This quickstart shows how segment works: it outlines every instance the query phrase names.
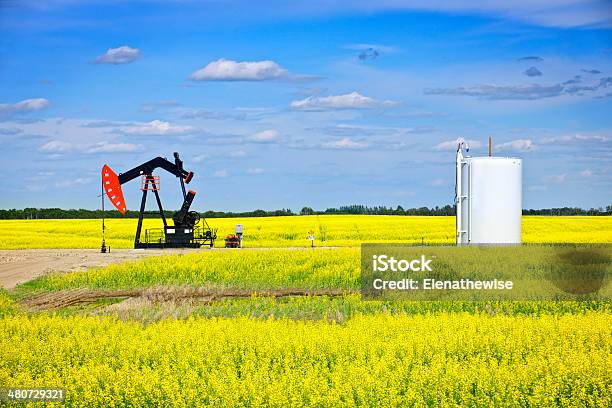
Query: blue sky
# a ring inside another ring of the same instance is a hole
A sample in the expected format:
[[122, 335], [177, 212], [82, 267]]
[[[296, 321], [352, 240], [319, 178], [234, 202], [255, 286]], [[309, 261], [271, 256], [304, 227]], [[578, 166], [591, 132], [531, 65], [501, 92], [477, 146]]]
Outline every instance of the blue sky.
[[[200, 210], [300, 209], [304, 204], [319, 209], [353, 203], [413, 207], [451, 204], [453, 199], [454, 145], [457, 137], [469, 140], [474, 155], [486, 154], [486, 138], [493, 136], [497, 154], [524, 158], [524, 208], [567, 206], [596, 207], [612, 204], [612, 5], [606, 1], [571, 0], [478, 2], [474, 1], [285, 2], [105, 1], [7, 1], [0, 2], [0, 208], [46, 207], [97, 208], [100, 170], [106, 162], [119, 173], [155, 156], [181, 152], [187, 168], [197, 173], [191, 187], [199, 193], [193, 206]], [[162, 173], [162, 198], [169, 209], [179, 207], [179, 187], [174, 177]], [[138, 182], [123, 186], [129, 209], [138, 209]]]

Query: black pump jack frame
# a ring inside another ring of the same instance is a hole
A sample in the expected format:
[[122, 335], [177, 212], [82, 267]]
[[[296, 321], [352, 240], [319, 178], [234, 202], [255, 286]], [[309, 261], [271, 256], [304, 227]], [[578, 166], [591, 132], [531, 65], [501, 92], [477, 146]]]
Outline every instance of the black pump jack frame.
[[[145, 183], [143, 187], [142, 196], [137, 227], [134, 244], [135, 248], [146, 248], [146, 242], [144, 245], [140, 242], [140, 238], [142, 230], [142, 226], [146, 204], [146, 200], [148, 191], [149, 184], [153, 185], [154, 181], [152, 174], [145, 174], [146, 178]], [[167, 223], [158, 190], [156, 188], [152, 188], [153, 193], [154, 193], [159, 211], [160, 216], [162, 220], [164, 226], [164, 230], [168, 229], [167, 228]]]
[[[134, 245], [135, 249], [150, 248], [183, 247], [190, 248], [198, 248], [203, 245], [208, 245], [212, 247], [216, 238], [216, 229], [212, 231], [204, 219], [205, 227], [203, 234], [197, 225], [200, 219], [199, 213], [189, 211], [196, 193], [192, 190], [186, 191], [185, 184], [190, 182], [194, 174], [183, 169], [183, 162], [175, 151], [173, 163], [162, 157], [157, 157], [118, 175], [119, 184], [122, 185], [140, 176], [145, 177], [142, 189], [142, 196]], [[182, 208], [173, 215], [174, 226], [168, 225], [153, 173], [156, 168], [161, 168], [165, 170], [179, 178], [183, 197]], [[142, 227], [147, 197], [149, 189], [153, 191], [163, 225], [163, 240], [161, 232], [155, 240], [149, 238], [149, 229], [145, 237], [144, 243], [141, 239]]]

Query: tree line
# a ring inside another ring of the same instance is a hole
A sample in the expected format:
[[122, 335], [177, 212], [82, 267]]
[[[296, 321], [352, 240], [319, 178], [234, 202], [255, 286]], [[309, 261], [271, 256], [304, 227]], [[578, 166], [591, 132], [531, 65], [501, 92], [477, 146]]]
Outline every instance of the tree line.
[[[211, 218], [262, 217], [312, 215], [339, 214], [372, 215], [441, 216], [455, 216], [455, 207], [450, 205], [443, 206], [411, 208], [405, 209], [401, 206], [394, 207], [379, 206], [349, 205], [336, 208], [329, 208], [323, 211], [318, 211], [308, 207], [303, 207], [298, 214], [289, 209], [282, 209], [269, 211], [258, 209], [253, 211], [241, 212], [207, 211], [200, 214], [204, 217]], [[50, 208], [26, 208], [22, 209], [0, 209], [0, 219], [86, 219], [113, 218], [137, 218], [140, 212], [130, 210], [124, 215], [115, 210], [108, 210], [103, 212], [99, 210]], [[607, 216], [612, 215], [612, 204], [602, 208], [583, 209], [576, 207], [567, 207], [543, 209], [523, 209], [523, 215], [567, 216], [578, 215], [584, 215]], [[159, 216], [159, 211], [145, 211], [145, 218], [155, 218]], [[167, 218], [171, 218], [174, 211], [167, 210], [163, 212]]]

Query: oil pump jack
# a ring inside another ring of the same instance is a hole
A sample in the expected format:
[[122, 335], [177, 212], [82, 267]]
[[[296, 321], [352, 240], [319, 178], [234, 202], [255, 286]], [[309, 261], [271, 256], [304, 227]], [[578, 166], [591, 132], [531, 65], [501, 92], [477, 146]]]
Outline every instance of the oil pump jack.
[[[141, 177], [141, 183], [142, 197], [134, 245], [135, 249], [150, 248], [197, 248], [207, 245], [212, 247], [216, 238], [217, 229], [211, 229], [206, 220], [202, 218], [203, 226], [199, 225], [201, 219], [199, 213], [189, 210], [196, 194], [193, 190], [186, 190], [185, 184], [190, 182], [194, 174], [185, 170], [183, 166], [183, 161], [179, 158], [179, 154], [174, 152], [174, 164], [163, 157], [157, 157], [118, 175], [106, 163], [102, 169], [102, 182], [104, 191], [115, 208], [122, 213], [126, 213], [127, 209], [121, 186], [137, 177]], [[159, 194], [160, 178], [152, 173], [158, 168], [163, 169], [174, 175], [179, 179], [183, 197], [183, 203], [180, 210], [173, 214], [173, 225], [168, 225], [164, 212]], [[144, 240], [141, 240], [142, 227], [148, 190], [152, 191], [155, 197], [164, 228], [146, 229]]]

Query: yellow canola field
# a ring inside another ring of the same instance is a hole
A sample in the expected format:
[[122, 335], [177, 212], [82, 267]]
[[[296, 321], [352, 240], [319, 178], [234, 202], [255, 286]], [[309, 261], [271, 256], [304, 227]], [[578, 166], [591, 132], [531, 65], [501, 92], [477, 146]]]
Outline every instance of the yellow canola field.
[[460, 314], [358, 316], [341, 325], [318, 322], [237, 318], [166, 320], [146, 325], [107, 318], [78, 316], [64, 317], [44, 315], [31, 316], [17, 315], [0, 319], [0, 385], [26, 387], [65, 386], [68, 406], [176, 406], [305, 406], [309, 407], [382, 406], [539, 406], [603, 407], [612, 405], [610, 340], [611, 314], [587, 313], [579, 315], [500, 316]]
[[[243, 223], [245, 230], [244, 241], [245, 247], [280, 247], [309, 246], [308, 233], [314, 231], [316, 246], [357, 246], [363, 242], [454, 243], [455, 217], [360, 215], [323, 215], [312, 216], [245, 218], [228, 218], [208, 219], [212, 228], [219, 228], [217, 246], [223, 246], [223, 238], [234, 231], [236, 223]], [[99, 248], [101, 241], [101, 220], [0, 220], [0, 249], [55, 248]], [[546, 243], [550, 242], [603, 243], [612, 242], [612, 217], [598, 216], [551, 217], [537, 216], [524, 216], [523, 221], [523, 241], [527, 243]], [[114, 248], [132, 248], [137, 219], [108, 219], [106, 232], [107, 244]], [[162, 222], [157, 219], [146, 219], [144, 228], [159, 228]]]

